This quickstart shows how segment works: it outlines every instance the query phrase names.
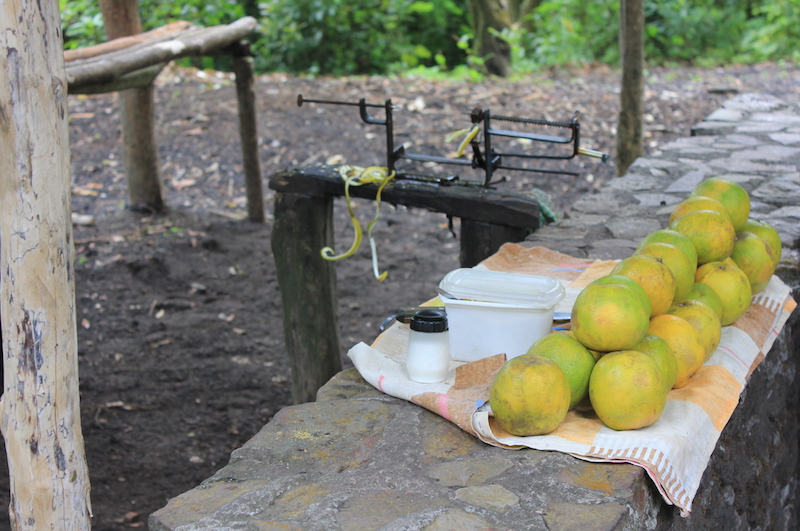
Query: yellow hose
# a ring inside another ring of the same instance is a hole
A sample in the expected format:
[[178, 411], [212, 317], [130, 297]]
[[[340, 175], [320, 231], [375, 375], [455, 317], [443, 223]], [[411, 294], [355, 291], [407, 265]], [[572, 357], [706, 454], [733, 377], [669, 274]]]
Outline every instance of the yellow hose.
[[378, 190], [376, 194], [376, 212], [374, 217], [367, 226], [371, 250], [373, 266], [373, 274], [377, 280], [382, 281], [387, 277], [387, 272], [379, 273], [376, 244], [372, 235], [372, 230], [380, 216], [381, 194], [383, 190], [395, 176], [395, 171], [388, 175], [388, 168], [373, 166], [365, 168], [350, 166], [341, 166], [338, 170], [344, 181], [345, 187], [345, 197], [348, 210], [355, 234], [353, 243], [348, 250], [338, 256], [331, 247], [324, 247], [320, 252], [323, 259], [331, 261], [337, 261], [351, 256], [359, 249], [363, 236], [361, 226], [354, 212], [349, 191], [350, 186], [358, 186], [369, 183], [379, 183]]
[[461, 157], [464, 151], [469, 144], [480, 132], [480, 126], [476, 124], [471, 128], [458, 130], [450, 134], [445, 138], [445, 142], [448, 143], [452, 142], [456, 138], [461, 135], [465, 135], [464, 139], [461, 142], [457, 151], [457, 157]]

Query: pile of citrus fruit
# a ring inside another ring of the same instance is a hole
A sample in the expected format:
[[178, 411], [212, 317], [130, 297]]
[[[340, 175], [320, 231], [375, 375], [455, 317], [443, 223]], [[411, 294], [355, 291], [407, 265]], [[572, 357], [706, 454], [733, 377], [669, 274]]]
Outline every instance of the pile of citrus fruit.
[[571, 315], [571, 330], [552, 333], [533, 344], [525, 355], [512, 358], [500, 369], [490, 389], [490, 402], [496, 422], [510, 434], [522, 436], [546, 434], [556, 429], [571, 408], [591, 408], [605, 425], [618, 431], [647, 427], [659, 419], [665, 407], [668, 391], [685, 386], [719, 346], [722, 326], [730, 325], [745, 313], [753, 295], [766, 287], [781, 257], [781, 241], [776, 230], [767, 223], [750, 218], [750, 200], [747, 191], [735, 182], [713, 177], [699, 183], [688, 198], [673, 208], [668, 227], [651, 233], [641, 240], [633, 255], [620, 261], [607, 275], [592, 282], [577, 296]]

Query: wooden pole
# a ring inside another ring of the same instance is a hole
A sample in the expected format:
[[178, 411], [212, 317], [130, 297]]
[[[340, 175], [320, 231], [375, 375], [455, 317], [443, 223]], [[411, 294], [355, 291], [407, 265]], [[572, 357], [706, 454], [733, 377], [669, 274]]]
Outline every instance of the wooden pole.
[[[143, 211], [162, 211], [165, 207], [164, 193], [160, 175], [160, 167], [157, 142], [155, 134], [154, 87], [150, 84], [144, 87], [125, 90], [119, 93], [120, 118], [122, 128], [124, 165], [127, 179], [130, 209]], [[138, 0], [99, 0], [108, 40], [141, 33], [142, 29], [138, 11]]]
[[295, 403], [314, 402], [317, 390], [342, 369], [340, 356], [335, 262], [326, 261], [319, 254], [323, 247], [333, 245], [332, 222], [333, 197], [329, 195], [312, 196], [303, 194], [277, 192], [275, 196], [274, 221], [271, 242], [281, 294], [285, 342], [292, 372], [292, 396]]
[[0, 403], [0, 424], [5, 441], [10, 477], [11, 502], [8, 513], [14, 530], [90, 530], [89, 480], [80, 421], [73, 240], [72, 242], [67, 90], [58, 2], [50, 0], [37, 2], [6, 0], [0, 3], [0, 147], [0, 298], [4, 390]]
[[620, 104], [616, 140], [616, 168], [618, 177], [624, 175], [629, 167], [643, 152], [643, 133], [644, 49], [644, 19], [643, 0], [620, 0], [620, 33], [621, 81]]
[[253, 61], [252, 57], [236, 55], [233, 58], [233, 69], [235, 74], [239, 115], [239, 127], [243, 158], [243, 170], [246, 186], [248, 217], [251, 221], [263, 222], [265, 218], [264, 207], [263, 186], [258, 149], [258, 136], [257, 132]]

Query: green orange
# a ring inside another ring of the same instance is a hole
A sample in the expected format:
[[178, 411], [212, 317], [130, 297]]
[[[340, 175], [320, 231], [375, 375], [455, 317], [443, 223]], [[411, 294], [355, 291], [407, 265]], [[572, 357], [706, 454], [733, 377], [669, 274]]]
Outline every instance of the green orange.
[[654, 231], [650, 233], [642, 239], [636, 249], [638, 251], [647, 244], [657, 242], [670, 244], [676, 246], [685, 253], [692, 263], [697, 264], [697, 252], [691, 240], [685, 235], [672, 229], [667, 228]]
[[764, 239], [769, 245], [772, 250], [775, 260], [776, 267], [781, 258], [782, 246], [782, 242], [779, 234], [775, 228], [767, 222], [753, 219], [749, 219], [740, 229], [741, 232], [750, 232]]
[[776, 263], [775, 256], [769, 243], [761, 237], [749, 232], [739, 232], [732, 253], [730, 257], [745, 274], [750, 282], [752, 294], [758, 293], [766, 287], [774, 272]]
[[734, 226], [728, 218], [718, 212], [709, 210], [699, 210], [690, 212], [676, 219], [670, 224], [670, 228], [682, 233], [690, 239], [694, 245], [697, 252], [698, 266], [710, 262], [723, 260], [732, 254], [736, 233]]
[[697, 267], [683, 251], [675, 245], [659, 242], [655, 242], [646, 245], [637, 250], [635, 254], [641, 254], [647, 256], [651, 256], [659, 260], [669, 268], [673, 275], [675, 281], [674, 300], [679, 300], [687, 294], [691, 288], [694, 282], [694, 275]]
[[593, 409], [600, 419], [610, 428], [616, 430], [631, 430], [649, 426], [659, 419], [665, 408], [667, 391], [664, 386], [663, 376], [661, 370], [653, 359], [639, 351], [627, 350], [608, 353], [597, 362], [590, 379], [589, 396]]
[[691, 193], [691, 196], [703, 196], [715, 199], [724, 205], [729, 215], [735, 230], [739, 231], [748, 220], [750, 212], [750, 199], [746, 190], [740, 185], [729, 180], [717, 177], [712, 177], [700, 182]]
[[711, 307], [720, 319], [723, 312], [723, 302], [715, 290], [710, 285], [695, 282], [692, 287], [689, 293], [685, 296], [683, 300], [696, 300], [704, 303]]
[[752, 290], [749, 280], [743, 271], [731, 261], [713, 262], [702, 265], [697, 269], [695, 278], [696, 282], [706, 284], [713, 288], [723, 303], [723, 309], [720, 319], [722, 326], [730, 325], [745, 313], [750, 304], [752, 296]]
[[536, 341], [528, 350], [526, 354], [538, 355], [552, 360], [560, 367], [568, 382], [571, 394], [570, 409], [574, 407], [587, 396], [589, 379], [596, 360], [592, 353], [575, 339], [574, 335], [560, 332], [556, 332], [545, 336]]
[[711, 210], [719, 212], [730, 219], [728, 212], [724, 205], [719, 201], [711, 197], [701, 196], [690, 196], [675, 207], [671, 213], [669, 219], [669, 223], [681, 216], [687, 213], [698, 210]]
[[665, 313], [673, 301], [675, 293], [675, 279], [669, 267], [657, 258], [641, 254], [637, 254], [624, 259], [613, 268], [611, 273], [626, 276], [634, 280], [641, 285], [649, 297], [651, 308], [650, 317]]
[[641, 287], [635, 287], [621, 283], [606, 282], [590, 284], [579, 293], [573, 306], [571, 317], [571, 329], [576, 339], [588, 349], [604, 352], [627, 349], [639, 342], [646, 332], [649, 322], [650, 306], [645, 297], [641, 296]]
[[644, 338], [635, 346], [631, 349], [643, 353], [647, 355], [656, 362], [662, 372], [664, 387], [668, 391], [672, 388], [677, 378], [678, 371], [678, 367], [674, 352], [670, 346], [664, 339], [652, 334], [646, 334]]
[[568, 412], [570, 401], [570, 390], [567, 380], [559, 366], [551, 360], [540, 356], [525, 354], [511, 359], [501, 367], [491, 385], [489, 400], [495, 420], [500, 426], [511, 435], [524, 436], [541, 435], [553, 431], [563, 420]]

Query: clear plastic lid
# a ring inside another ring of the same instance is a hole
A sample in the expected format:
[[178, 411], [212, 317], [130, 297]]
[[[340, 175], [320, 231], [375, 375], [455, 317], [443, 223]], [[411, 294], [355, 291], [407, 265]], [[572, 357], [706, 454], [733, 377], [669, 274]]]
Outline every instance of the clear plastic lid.
[[532, 308], [548, 309], [553, 307], [565, 297], [565, 288], [558, 279], [548, 277], [477, 269], [462, 268], [449, 272], [439, 284], [440, 293], [446, 298], [447, 294], [459, 299], [517, 305]]

